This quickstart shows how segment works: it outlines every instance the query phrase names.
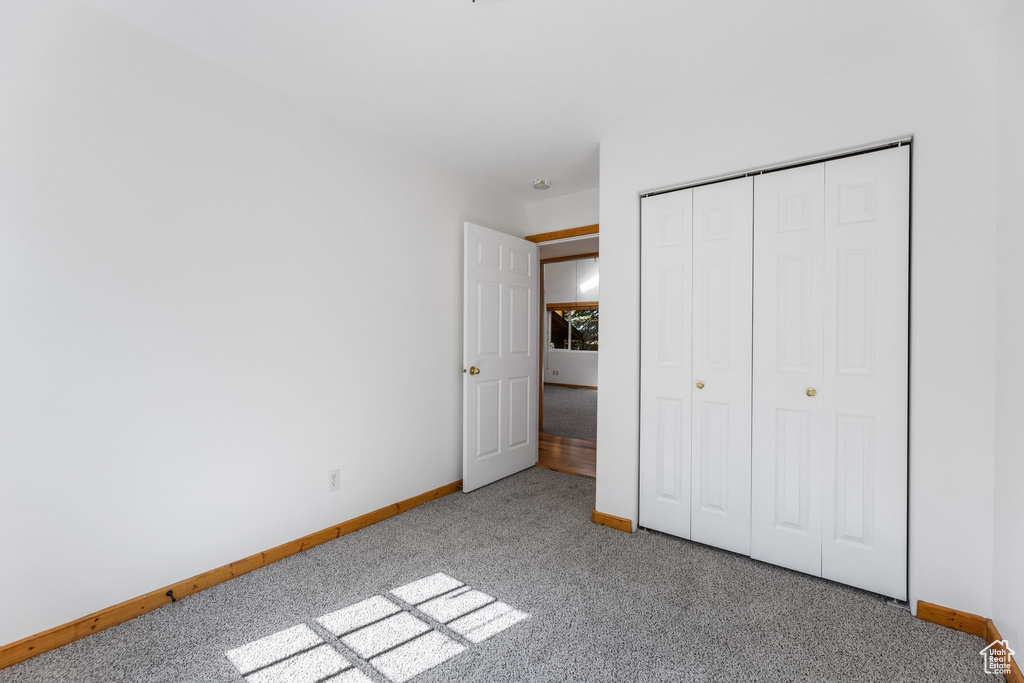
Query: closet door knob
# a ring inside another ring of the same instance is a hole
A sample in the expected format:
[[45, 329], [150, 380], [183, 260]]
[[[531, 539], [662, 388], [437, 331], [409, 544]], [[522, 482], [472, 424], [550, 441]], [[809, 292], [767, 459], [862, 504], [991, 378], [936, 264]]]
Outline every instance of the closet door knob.
[[697, 382], [696, 383], [696, 387], [699, 389], [703, 389], [705, 385], [703, 381], [699, 381]]
[[806, 395], [809, 397], [815, 397], [817, 393], [815, 389], [813, 388], [808, 388], [806, 391]]

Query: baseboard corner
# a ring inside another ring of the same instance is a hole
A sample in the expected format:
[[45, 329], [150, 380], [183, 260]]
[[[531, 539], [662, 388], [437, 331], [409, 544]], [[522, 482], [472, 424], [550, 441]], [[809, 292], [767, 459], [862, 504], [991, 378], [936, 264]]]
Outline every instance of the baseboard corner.
[[[993, 620], [988, 618], [920, 600], [917, 604], [917, 618], [925, 621], [980, 637], [988, 644], [1003, 640]], [[1010, 656], [1011, 673], [1006, 678], [1007, 683], [1024, 683], [1024, 676], [1015, 658]]]
[[592, 521], [593, 523], [628, 533], [632, 533], [633, 529], [631, 520], [600, 512], [593, 508], [592, 513]]
[[[1009, 675], [1005, 676], [1007, 683], [1024, 683], [1024, 675], [1015, 657], [1011, 654], [1010, 661], [1011, 671]], [[986, 632], [984, 638], [986, 643], [990, 644], [1004, 639], [992, 619], [986, 619]]]

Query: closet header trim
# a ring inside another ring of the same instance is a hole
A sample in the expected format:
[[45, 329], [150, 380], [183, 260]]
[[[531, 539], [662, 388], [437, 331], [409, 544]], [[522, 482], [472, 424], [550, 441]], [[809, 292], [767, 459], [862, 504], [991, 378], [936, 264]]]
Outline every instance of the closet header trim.
[[640, 199], [648, 197], [736, 179], [758, 175], [848, 157], [911, 144], [914, 136], [906, 136], [860, 146], [849, 148], [830, 153], [804, 158], [756, 168], [720, 176], [711, 177], [680, 185], [676, 185], [640, 193]]

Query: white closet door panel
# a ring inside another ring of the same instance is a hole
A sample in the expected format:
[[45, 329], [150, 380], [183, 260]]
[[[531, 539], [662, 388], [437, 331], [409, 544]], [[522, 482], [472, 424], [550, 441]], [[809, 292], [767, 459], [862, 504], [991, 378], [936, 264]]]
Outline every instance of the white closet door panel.
[[641, 365], [640, 525], [685, 538], [690, 538], [690, 458], [691, 384], [692, 190], [685, 190], [642, 199]]
[[827, 578], [900, 599], [906, 599], [909, 240], [909, 148], [905, 146], [826, 162], [824, 381], [820, 396], [823, 413], [823, 523], [822, 574]]
[[693, 267], [692, 390], [691, 539], [747, 555], [750, 551], [751, 357], [752, 217], [753, 190], [751, 177], [698, 187], [693, 189]]
[[755, 178], [752, 449], [751, 554], [754, 558], [810, 574], [821, 575], [821, 399], [806, 395], [809, 388], [821, 389], [823, 374], [823, 309], [822, 290], [824, 239], [824, 163], [760, 175]]

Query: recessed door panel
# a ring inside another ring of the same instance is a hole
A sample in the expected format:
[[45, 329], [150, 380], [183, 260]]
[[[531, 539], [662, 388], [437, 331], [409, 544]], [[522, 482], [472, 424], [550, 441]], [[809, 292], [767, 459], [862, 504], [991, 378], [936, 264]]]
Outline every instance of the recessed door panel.
[[[821, 311], [812, 309], [812, 301], [815, 297], [815, 288], [820, 289], [821, 282], [811, 282], [814, 275], [820, 275], [820, 255], [811, 250], [796, 249], [781, 251], [777, 254], [775, 303], [776, 315], [776, 372], [808, 375], [812, 370], [812, 344], [815, 339], [820, 339], [820, 334], [811, 329], [813, 324], [821, 325]], [[771, 293], [765, 292], [760, 295], [770, 298]], [[808, 241], [813, 241], [814, 236], [810, 235]], [[821, 230], [819, 225], [819, 240]]]
[[689, 277], [689, 269], [682, 264], [676, 263], [661, 267], [657, 283], [657, 337], [658, 341], [657, 364], [662, 367], [690, 367], [690, 357], [686, 353], [690, 346], [689, 340], [683, 337], [689, 332], [685, 317], [688, 313], [690, 288]]
[[530, 443], [530, 436], [529, 428], [530, 422], [530, 377], [513, 377], [508, 380], [509, 430], [509, 440], [508, 447], [513, 448]]
[[530, 321], [533, 316], [531, 302], [534, 293], [529, 286], [510, 285], [508, 289], [510, 297], [508, 329], [509, 339], [508, 347], [510, 356], [531, 356], [530, 339]]
[[500, 380], [478, 381], [475, 386], [476, 398], [475, 402], [476, 412], [476, 444], [475, 455], [476, 459], [486, 458], [496, 455], [500, 452], [501, 412]]
[[641, 433], [640, 456], [640, 525], [685, 538], [690, 538], [691, 477], [691, 401], [690, 397], [692, 288], [693, 191], [685, 190], [642, 199], [641, 242], [643, 266], [641, 278], [641, 308], [648, 313], [641, 318]]
[[476, 332], [476, 357], [495, 357], [500, 356], [501, 308], [502, 299], [501, 292], [502, 287], [500, 282], [487, 280], [478, 280], [476, 284], [476, 314], [475, 318]]
[[513, 273], [527, 277], [531, 277], [532, 273], [534, 254], [528, 250], [515, 248], [509, 248], [510, 262], [509, 270]]
[[755, 558], [814, 575], [821, 575], [821, 399], [807, 394], [809, 389], [822, 390], [823, 276], [824, 235], [824, 163], [760, 175], [755, 178], [752, 437], [751, 554]]
[[823, 482], [822, 575], [828, 578], [899, 599], [906, 599], [909, 234], [909, 148], [905, 146], [825, 162], [824, 370], [823, 388], [819, 395], [823, 412]]
[[874, 247], [838, 247], [838, 267], [836, 313], [836, 372], [840, 374], [873, 375], [875, 371], [875, 356], [878, 339], [876, 324], [877, 320], [876, 259]]
[[811, 481], [810, 472], [812, 423], [813, 417], [812, 411], [776, 409], [774, 493], [775, 504], [774, 527], [806, 536], [810, 529], [811, 512], [810, 507], [811, 486], [818, 487], [820, 483]]
[[654, 495], [658, 501], [679, 505], [687, 501], [689, 496], [689, 490], [683, 487], [684, 480], [688, 480], [688, 461], [687, 454], [689, 450], [688, 434], [689, 416], [685, 402], [678, 399], [657, 399], [657, 437], [655, 458], [656, 464], [656, 490]]
[[[704, 242], [729, 239], [732, 230], [731, 213], [731, 198], [723, 196], [716, 196], [710, 199], [705, 198], [699, 209], [700, 215], [698, 220], [700, 240]], [[710, 193], [719, 195], [718, 187], [713, 187]], [[707, 191], [698, 190], [698, 194], [707, 194]]]
[[691, 539], [741, 553], [750, 553], [751, 360], [752, 252], [753, 189], [750, 177], [695, 188], [693, 192], [694, 216], [693, 264], [692, 375], [690, 390], [692, 398]]
[[875, 477], [874, 473], [875, 451], [875, 441], [874, 418], [870, 416], [836, 415], [835, 431], [835, 539], [846, 544], [852, 543], [870, 547], [875, 534], [874, 515], [874, 503]]
[[502, 271], [502, 248], [500, 242], [495, 241], [487, 238], [476, 239], [476, 264], [478, 267], [497, 271]]
[[700, 474], [698, 507], [701, 511], [728, 514], [729, 480], [729, 408], [729, 404], [706, 401], [701, 401], [700, 406], [700, 415], [699, 426], [701, 442], [698, 450], [700, 461]]
[[[651, 211], [658, 211], [657, 215], [648, 215], [646, 219], [650, 222], [645, 229], [649, 232], [643, 236], [645, 240], [657, 239], [656, 248], [663, 248], [677, 246], [685, 246], [688, 254], [692, 237], [692, 204], [689, 200], [685, 201], [674, 201], [683, 199], [684, 194], [677, 195], [672, 192], [672, 205], [661, 208], [652, 208]], [[645, 198], [645, 205], [652, 207], [656, 204], [666, 204], [652, 198]], [[682, 191], [688, 196], [692, 195], [692, 191]], [[651, 230], [655, 231], [655, 235], [648, 234]]]
[[698, 275], [702, 281], [700, 289], [702, 295], [696, 312], [698, 316], [694, 326], [700, 329], [703, 337], [699, 347], [701, 351], [700, 369], [729, 370], [731, 343], [730, 325], [732, 321], [730, 314], [730, 298], [735, 295], [731, 290], [730, 259], [706, 260], [699, 264], [700, 271]]

